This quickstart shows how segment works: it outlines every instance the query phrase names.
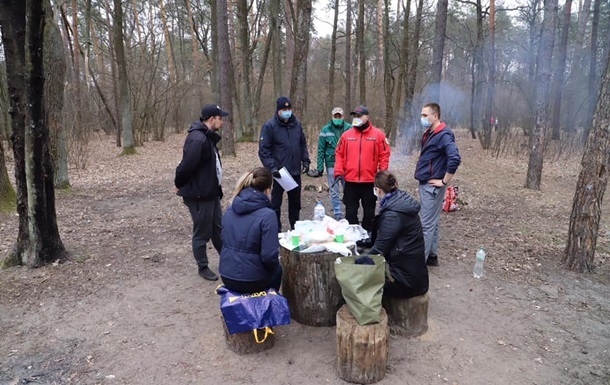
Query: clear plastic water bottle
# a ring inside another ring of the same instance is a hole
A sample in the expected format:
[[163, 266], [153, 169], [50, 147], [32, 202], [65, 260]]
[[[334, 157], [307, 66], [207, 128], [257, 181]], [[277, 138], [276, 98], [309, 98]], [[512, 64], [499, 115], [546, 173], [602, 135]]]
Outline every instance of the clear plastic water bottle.
[[323, 221], [323, 220], [325, 216], [325, 209], [321, 201], [318, 200], [316, 205], [314, 208], [314, 213], [313, 220], [316, 221]]
[[484, 262], [486, 255], [485, 251], [483, 247], [479, 247], [479, 248], [476, 254], [476, 260], [475, 265], [473, 271], [473, 276], [476, 278], [481, 278], [483, 275]]

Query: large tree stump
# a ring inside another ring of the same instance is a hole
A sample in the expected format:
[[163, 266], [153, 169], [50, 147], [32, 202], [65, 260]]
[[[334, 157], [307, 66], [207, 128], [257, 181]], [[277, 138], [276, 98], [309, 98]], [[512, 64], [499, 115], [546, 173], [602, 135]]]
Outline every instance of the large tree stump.
[[341, 289], [335, 276], [334, 267], [334, 260], [342, 255], [335, 253], [301, 253], [281, 247], [281, 263], [283, 268], [282, 285], [281, 291], [288, 301], [292, 318], [299, 323], [310, 326], [334, 326], [336, 321], [336, 313], [342, 301]]
[[429, 298], [428, 293], [423, 295], [409, 298], [399, 298], [384, 296], [382, 300], [382, 307], [386, 310], [388, 318], [388, 323], [392, 334], [410, 337], [415, 337], [424, 334], [428, 329], [427, 317], [428, 313], [428, 304]]
[[357, 321], [353, 316], [345, 304], [338, 311], [336, 317], [337, 365], [337, 369], [341, 378], [346, 381], [361, 384], [369, 384], [377, 382], [384, 378], [388, 361], [389, 339], [388, 319], [385, 311], [382, 309], [379, 323], [364, 325], [359, 325]]
[[[221, 320], [227, 345], [235, 353], [242, 355], [260, 352], [266, 350], [270, 349], [274, 346], [275, 340], [275, 335], [268, 335], [267, 339], [262, 343], [257, 343], [255, 339], [252, 331], [240, 333], [230, 334], [228, 330], [224, 319], [221, 314]], [[264, 338], [264, 330], [259, 331], [259, 339]]]

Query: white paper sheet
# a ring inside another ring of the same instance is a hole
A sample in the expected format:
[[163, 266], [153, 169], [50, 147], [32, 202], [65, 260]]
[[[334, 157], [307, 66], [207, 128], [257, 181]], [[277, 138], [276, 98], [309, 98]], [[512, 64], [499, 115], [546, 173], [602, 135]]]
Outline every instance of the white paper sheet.
[[279, 172], [281, 176], [280, 178], [274, 178], [282, 187], [286, 192], [290, 191], [298, 186], [296, 182], [284, 166], [279, 171]]

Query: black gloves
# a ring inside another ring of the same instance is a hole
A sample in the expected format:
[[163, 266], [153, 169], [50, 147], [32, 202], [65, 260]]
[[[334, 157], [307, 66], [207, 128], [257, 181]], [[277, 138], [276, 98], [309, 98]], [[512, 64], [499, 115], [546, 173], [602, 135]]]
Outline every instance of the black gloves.
[[341, 181], [343, 184], [344, 180], [344, 177], [341, 175], [336, 175], [334, 179], [334, 184], [335, 184]]
[[281, 178], [281, 175], [279, 171], [277, 170], [273, 170], [272, 172], [272, 176], [276, 178]]
[[318, 170], [317, 173], [317, 177], [322, 177], [323, 175], [323, 170]]
[[309, 164], [304, 164], [302, 169], [302, 173], [305, 174], [309, 172], [310, 166]]

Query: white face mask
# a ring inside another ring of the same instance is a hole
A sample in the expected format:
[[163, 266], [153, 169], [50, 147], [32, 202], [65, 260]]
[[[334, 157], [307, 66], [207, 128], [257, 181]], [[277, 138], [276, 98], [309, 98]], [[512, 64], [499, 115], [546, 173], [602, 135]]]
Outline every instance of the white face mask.
[[353, 126], [358, 127], [362, 125], [363, 123], [362, 119], [360, 118], [353, 118], [352, 123]]
[[378, 189], [375, 187], [373, 187], [373, 193], [377, 198], [381, 198], [380, 197], [378, 193]]

